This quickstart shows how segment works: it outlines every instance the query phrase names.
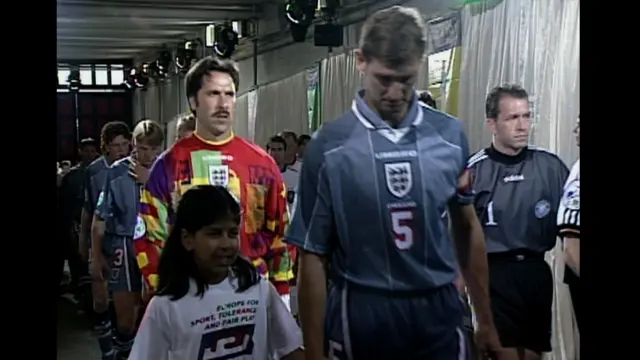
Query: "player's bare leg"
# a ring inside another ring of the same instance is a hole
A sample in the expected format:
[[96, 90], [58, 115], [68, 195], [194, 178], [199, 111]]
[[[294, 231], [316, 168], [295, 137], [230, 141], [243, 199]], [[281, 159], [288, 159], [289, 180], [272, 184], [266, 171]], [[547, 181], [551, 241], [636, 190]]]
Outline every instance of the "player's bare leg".
[[92, 293], [94, 301], [93, 306], [96, 318], [94, 321], [94, 331], [98, 341], [102, 355], [102, 360], [110, 360], [114, 359], [115, 352], [113, 348], [112, 331], [112, 324], [110, 319], [108, 293], [108, 289], [107, 282], [103, 279], [96, 279], [94, 278], [92, 282]]
[[116, 359], [127, 359], [131, 349], [137, 328], [139, 306], [141, 301], [141, 293], [134, 291], [120, 291], [113, 293], [113, 300], [116, 316], [116, 331], [115, 346], [117, 351], [117, 355]]

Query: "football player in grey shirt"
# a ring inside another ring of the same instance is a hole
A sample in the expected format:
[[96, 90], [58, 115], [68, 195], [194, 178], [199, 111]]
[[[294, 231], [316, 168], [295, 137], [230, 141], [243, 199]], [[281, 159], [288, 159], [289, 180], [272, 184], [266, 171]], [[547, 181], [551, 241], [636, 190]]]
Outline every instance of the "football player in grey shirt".
[[[85, 199], [81, 217], [80, 240], [80, 251], [90, 255], [91, 240], [90, 235], [93, 215], [105, 182], [108, 168], [113, 162], [129, 155], [131, 134], [128, 126], [122, 122], [109, 122], [102, 127], [100, 139], [103, 155], [91, 163], [85, 170]], [[103, 359], [112, 359], [114, 354], [111, 336], [111, 323], [106, 299], [107, 287], [102, 270], [108, 267], [99, 259], [93, 259], [89, 256], [90, 274], [92, 278], [92, 291], [94, 299], [94, 307], [95, 313], [94, 326], [102, 354]], [[96, 298], [103, 301], [95, 301]]]
[[[294, 215], [287, 236], [287, 241], [301, 248], [299, 275], [299, 310], [308, 360], [331, 359], [367, 360], [376, 359], [408, 359], [452, 360], [466, 358], [462, 323], [463, 312], [458, 291], [453, 283], [460, 267], [472, 298], [477, 306], [478, 348], [491, 352], [500, 348], [489, 305], [487, 267], [482, 229], [474, 210], [469, 174], [466, 170], [468, 143], [460, 121], [446, 114], [420, 104], [413, 89], [422, 63], [426, 45], [424, 22], [417, 9], [393, 6], [375, 13], [364, 23], [356, 56], [356, 67], [363, 75], [363, 89], [356, 94], [351, 109], [316, 132], [305, 151]], [[455, 237], [452, 243], [441, 215], [447, 208]], [[327, 262], [331, 263], [329, 273], [332, 284], [328, 293], [325, 287]]]
[[137, 263], [133, 242], [145, 236], [145, 225], [139, 213], [141, 187], [144, 182], [133, 169], [138, 165], [149, 169], [161, 151], [164, 140], [164, 132], [160, 125], [150, 120], [141, 120], [133, 130], [134, 155], [117, 161], [107, 170], [107, 177], [94, 216], [92, 229], [93, 247], [93, 258], [104, 257], [104, 261], [109, 263], [108, 280], [109, 289], [113, 295], [113, 302], [116, 315], [116, 334], [115, 338], [116, 360], [127, 359], [136, 333], [137, 312], [141, 304], [142, 276]]
[[557, 237], [556, 216], [568, 170], [564, 163], [555, 154], [528, 145], [531, 114], [528, 93], [519, 85], [504, 85], [493, 88], [485, 100], [487, 124], [493, 135], [493, 143], [469, 158], [468, 167], [472, 174], [475, 194], [475, 208], [484, 230], [488, 255], [491, 302], [495, 324], [504, 348], [498, 356], [500, 360], [530, 360], [541, 359], [541, 353], [551, 351], [551, 337], [553, 286], [552, 272], [543, 255], [555, 246]]

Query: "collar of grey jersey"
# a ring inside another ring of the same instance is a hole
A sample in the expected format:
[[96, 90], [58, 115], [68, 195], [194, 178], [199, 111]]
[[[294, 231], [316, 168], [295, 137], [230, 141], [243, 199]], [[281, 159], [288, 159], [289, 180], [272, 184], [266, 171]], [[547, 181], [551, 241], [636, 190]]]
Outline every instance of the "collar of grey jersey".
[[499, 151], [491, 144], [485, 151], [489, 158], [497, 162], [502, 163], [506, 165], [514, 165], [520, 163], [526, 159], [529, 148], [527, 147], [523, 148], [517, 155], [511, 155], [505, 154]]
[[[363, 98], [364, 90], [359, 90], [356, 95], [351, 108], [357, 119], [368, 129], [389, 129], [390, 127], [375, 111], [371, 109]], [[411, 126], [415, 126], [421, 123], [423, 119], [423, 113], [420, 109], [415, 90], [412, 95], [412, 99], [407, 114], [400, 124], [400, 128]]]

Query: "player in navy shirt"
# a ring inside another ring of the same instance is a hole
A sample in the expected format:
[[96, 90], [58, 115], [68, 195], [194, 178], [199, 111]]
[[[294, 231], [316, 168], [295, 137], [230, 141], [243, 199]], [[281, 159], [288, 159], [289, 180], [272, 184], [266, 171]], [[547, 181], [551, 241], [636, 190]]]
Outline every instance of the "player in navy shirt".
[[[109, 122], [102, 127], [100, 139], [103, 155], [91, 163], [85, 170], [85, 199], [81, 217], [80, 242], [81, 252], [90, 255], [91, 241], [90, 237], [93, 215], [105, 182], [109, 166], [115, 161], [129, 155], [131, 134], [128, 126], [121, 122]], [[113, 351], [111, 337], [111, 323], [108, 310], [109, 304], [106, 297], [107, 289], [107, 284], [101, 271], [94, 270], [105, 268], [106, 264], [102, 263], [100, 259], [93, 259], [89, 258], [92, 281], [93, 306], [95, 311], [94, 328], [101, 350], [103, 359], [113, 359]]]
[[[474, 209], [469, 174], [464, 171], [468, 155], [468, 143], [459, 120], [420, 104], [413, 89], [425, 51], [423, 20], [416, 9], [394, 6], [374, 13], [364, 24], [357, 54], [357, 68], [363, 75], [364, 90], [358, 92], [350, 110], [334, 121], [327, 123], [316, 133], [305, 151], [296, 209], [286, 240], [302, 249], [299, 276], [300, 315], [305, 342], [307, 359], [402, 359], [454, 360], [464, 358], [464, 341], [461, 328], [462, 312], [458, 291], [453, 284], [460, 266], [477, 311], [479, 348], [483, 351], [495, 351], [500, 347], [490, 311], [484, 237]], [[453, 244], [441, 216], [445, 210], [449, 210], [454, 236]], [[333, 284], [328, 295], [324, 286], [328, 260], [331, 264], [329, 276]]]

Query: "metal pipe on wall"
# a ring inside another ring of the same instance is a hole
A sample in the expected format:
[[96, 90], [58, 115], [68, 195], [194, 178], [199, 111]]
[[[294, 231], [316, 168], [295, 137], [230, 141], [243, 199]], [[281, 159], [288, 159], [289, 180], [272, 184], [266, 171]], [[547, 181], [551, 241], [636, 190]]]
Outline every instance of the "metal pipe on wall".
[[258, 83], [258, 52], [259, 48], [258, 44], [259, 38], [258, 39], [259, 29], [259, 22], [256, 18], [255, 21], [255, 30], [255, 36], [253, 40], [252, 38], [253, 46], [253, 87], [257, 89]]

